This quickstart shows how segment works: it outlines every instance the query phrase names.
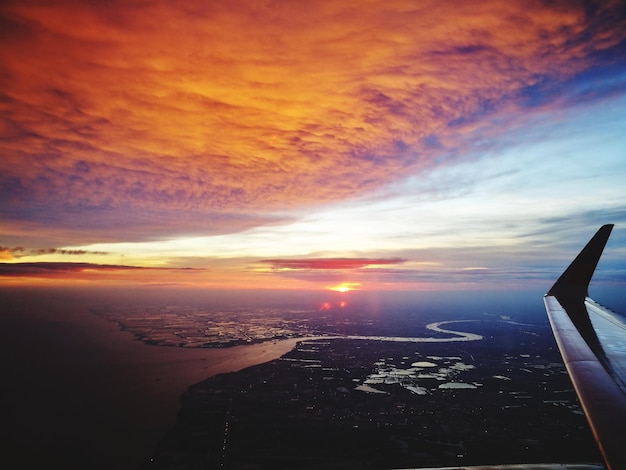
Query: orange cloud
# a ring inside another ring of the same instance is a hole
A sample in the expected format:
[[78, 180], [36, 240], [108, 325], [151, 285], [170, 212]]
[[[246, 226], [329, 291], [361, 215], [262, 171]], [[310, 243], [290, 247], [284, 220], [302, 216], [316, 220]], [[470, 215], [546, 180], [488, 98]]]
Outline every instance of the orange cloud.
[[361, 2], [328, 0], [255, 4], [246, 1], [218, 2], [42, 2], [26, 1], [4, 2], [0, 9], [2, 17], [2, 119], [1, 229], [24, 236], [28, 222], [43, 230], [52, 225], [57, 238], [88, 240], [96, 230], [105, 239], [145, 239], [175, 234], [224, 233], [282, 220], [276, 213], [363, 194], [409, 173], [431, 168], [487, 137], [507, 130], [492, 123], [515, 122], [528, 107], [523, 93], [548, 80], [559, 84], [594, 66], [626, 39], [626, 25], [618, 3], [598, 2], [594, 11], [584, 9], [584, 4], [539, 1], [411, 2], [388, 0]]
[[6, 247], [0, 247], [0, 260], [11, 260], [13, 259], [13, 255], [10, 249]]

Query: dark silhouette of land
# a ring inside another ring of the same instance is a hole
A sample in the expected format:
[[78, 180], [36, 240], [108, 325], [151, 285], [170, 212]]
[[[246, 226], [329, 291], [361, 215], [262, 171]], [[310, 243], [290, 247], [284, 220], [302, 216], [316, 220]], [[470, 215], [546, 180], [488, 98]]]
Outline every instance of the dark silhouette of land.
[[537, 327], [493, 320], [476, 323], [466, 322], [465, 329], [485, 336], [485, 340], [465, 343], [402, 343], [382, 341], [336, 339], [306, 340], [280, 359], [235, 373], [218, 375], [191, 387], [183, 396], [177, 424], [159, 444], [148, 468], [310, 469], [333, 468], [373, 469], [482, 464], [601, 461], [549, 332]]

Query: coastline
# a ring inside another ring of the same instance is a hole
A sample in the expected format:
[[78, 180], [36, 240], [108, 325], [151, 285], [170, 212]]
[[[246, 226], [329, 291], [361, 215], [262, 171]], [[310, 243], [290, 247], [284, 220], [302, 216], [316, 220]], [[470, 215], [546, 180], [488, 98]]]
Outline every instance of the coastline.
[[291, 350], [303, 338], [299, 338], [218, 349], [199, 349], [146, 345], [112, 323], [89, 312], [87, 302], [76, 302], [59, 295], [25, 296], [1, 291], [0, 298], [3, 312], [0, 316], [0, 364], [5, 375], [5, 403], [11, 404], [6, 423], [7, 462], [22, 468], [39, 468], [43, 465], [67, 468], [104, 468], [132, 469], [149, 459], [156, 445], [170, 427], [174, 426], [180, 398], [188, 387], [217, 374], [236, 371], [277, 358]]

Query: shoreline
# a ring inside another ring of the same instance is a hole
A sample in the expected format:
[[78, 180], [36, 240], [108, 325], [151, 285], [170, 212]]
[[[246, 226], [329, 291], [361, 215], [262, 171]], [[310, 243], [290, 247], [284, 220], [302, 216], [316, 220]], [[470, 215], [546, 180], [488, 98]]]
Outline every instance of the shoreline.
[[0, 363], [5, 376], [4, 387], [5, 403], [11, 404], [5, 423], [7, 434], [8, 462], [20, 468], [40, 468], [44, 465], [68, 468], [117, 469], [134, 469], [149, 459], [159, 441], [175, 423], [182, 394], [192, 385], [220, 373], [233, 372], [278, 358], [292, 349], [301, 338], [224, 348], [177, 348], [149, 345], [135, 339], [131, 332], [120, 330], [115, 324], [90, 312], [88, 301], [71, 302], [66, 296], [37, 296], [3, 295], [0, 299], [3, 309], [0, 319]]

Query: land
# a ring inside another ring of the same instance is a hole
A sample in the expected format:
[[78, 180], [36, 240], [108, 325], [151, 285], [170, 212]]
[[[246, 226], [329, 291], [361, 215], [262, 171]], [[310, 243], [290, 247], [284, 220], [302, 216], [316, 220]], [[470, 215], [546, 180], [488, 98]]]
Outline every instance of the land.
[[600, 460], [565, 370], [548, 329], [490, 317], [482, 321], [459, 323], [456, 328], [482, 335], [484, 340], [458, 343], [418, 343], [333, 338], [302, 340], [296, 348], [279, 359], [235, 373], [221, 374], [190, 387], [183, 396], [176, 426], [160, 442], [147, 468], [310, 469], [348, 468], [373, 469], [501, 463], [584, 462]]
[[438, 317], [413, 311], [386, 312], [384, 316], [373, 315], [371, 311], [357, 307], [345, 308], [339, 307], [317, 310], [280, 307], [260, 307], [220, 308], [192, 305], [110, 305], [103, 304], [90, 307], [93, 313], [117, 324], [120, 329], [131, 332], [136, 338], [149, 345], [170, 346], [188, 348], [222, 348], [287, 339], [317, 336], [343, 336], [350, 335], [373, 336], [425, 336], [433, 338], [446, 338], [450, 336], [426, 328], [428, 317], [435, 321]]

